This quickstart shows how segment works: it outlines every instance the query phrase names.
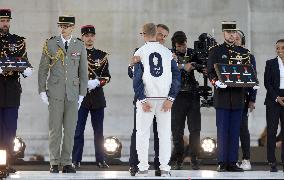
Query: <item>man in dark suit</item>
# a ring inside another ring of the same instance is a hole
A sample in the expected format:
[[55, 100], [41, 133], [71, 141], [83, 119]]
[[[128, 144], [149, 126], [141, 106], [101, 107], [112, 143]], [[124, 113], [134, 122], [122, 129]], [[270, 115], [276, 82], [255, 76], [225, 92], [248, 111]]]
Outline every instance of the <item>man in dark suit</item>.
[[[267, 91], [265, 100], [266, 110], [267, 132], [267, 157], [269, 164], [271, 168], [270, 171], [273, 172], [277, 172], [277, 165], [276, 161], [275, 152], [276, 137], [279, 121], [280, 118], [281, 129], [284, 129], [284, 64], [284, 39], [281, 39], [276, 42], [276, 52], [278, 56], [275, 58], [267, 61], [266, 64], [264, 76], [264, 84]], [[282, 143], [282, 149], [281, 158], [283, 164], [284, 162], [284, 143]], [[283, 139], [283, 130], [281, 136]], [[284, 172], [284, 165], [283, 170]]]
[[95, 27], [92, 25], [85, 25], [81, 29], [82, 38], [85, 44], [87, 52], [88, 66], [88, 75], [89, 79], [88, 84], [88, 92], [82, 103], [78, 113], [78, 119], [74, 139], [74, 145], [72, 155], [72, 160], [73, 164], [76, 168], [80, 167], [80, 163], [82, 159], [83, 148], [84, 144], [84, 132], [87, 118], [90, 111], [91, 117], [91, 121], [94, 132], [94, 140], [96, 161], [98, 168], [109, 168], [104, 159], [104, 146], [103, 148], [104, 140], [103, 131], [104, 109], [106, 106], [106, 102], [104, 94], [103, 87], [109, 82], [111, 77], [109, 71], [109, 66], [106, 52], [94, 48], [95, 36]]

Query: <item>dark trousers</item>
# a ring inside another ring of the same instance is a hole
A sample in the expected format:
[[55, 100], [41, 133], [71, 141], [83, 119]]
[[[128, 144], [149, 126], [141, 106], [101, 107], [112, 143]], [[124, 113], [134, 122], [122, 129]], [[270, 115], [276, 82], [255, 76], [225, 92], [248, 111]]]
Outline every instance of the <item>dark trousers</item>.
[[[132, 167], [136, 167], [137, 169], [137, 166], [139, 163], [138, 157], [136, 149], [136, 107], [134, 107], [134, 128], [131, 137], [130, 151], [129, 164]], [[159, 160], [159, 141], [157, 127], [157, 123], [156, 118], [155, 116], [153, 120], [153, 124], [154, 142], [154, 149], [155, 153], [154, 162], [154, 168], [157, 169], [158, 169], [160, 165]]]
[[100, 162], [104, 161], [104, 150], [103, 145], [104, 141], [103, 130], [104, 110], [104, 108], [97, 109], [93, 110], [88, 109], [81, 106], [78, 113], [78, 118], [74, 139], [74, 144], [72, 154], [72, 162], [81, 162], [82, 158], [83, 149], [84, 143], [84, 131], [89, 111], [91, 115], [91, 122], [94, 132], [94, 140], [95, 150], [96, 162]]
[[172, 129], [173, 143], [174, 147], [171, 160], [182, 161], [184, 154], [184, 140], [183, 140], [185, 124], [186, 120], [187, 120], [188, 129], [190, 133], [189, 138], [189, 146], [191, 151], [190, 154], [192, 158], [198, 157], [200, 144], [201, 117], [200, 108], [200, 98], [198, 94], [194, 94], [190, 93], [180, 92], [176, 98], [173, 104], [172, 111]]
[[[268, 162], [276, 162], [275, 152], [276, 140], [277, 131], [279, 123], [279, 119], [280, 119], [281, 129], [283, 129], [284, 127], [284, 107], [283, 107], [278, 103], [274, 101], [270, 100], [267, 100], [266, 103], [266, 113], [267, 133], [267, 158]], [[281, 158], [283, 164], [284, 162], [284, 144], [282, 141], [281, 154]], [[281, 131], [281, 139], [283, 139], [283, 131]], [[279, 96], [284, 96], [284, 91], [280, 91], [283, 93]]]
[[13, 151], [13, 146], [14, 146], [13, 142], [16, 135], [17, 126], [18, 112], [19, 107], [9, 107], [5, 108], [0, 108], [0, 149], [5, 149], [7, 152], [8, 157], [11, 156], [11, 155]]
[[248, 127], [248, 110], [249, 100], [247, 99], [245, 103], [245, 106], [243, 110], [242, 118], [240, 128], [240, 138], [242, 153], [243, 155], [242, 159], [250, 159], [250, 135]]
[[217, 137], [218, 159], [218, 163], [236, 164], [234, 163], [236, 163], [238, 159], [239, 137], [240, 130], [240, 126], [242, 115], [242, 109], [232, 110], [233, 109], [228, 109], [216, 108], [216, 117], [217, 133]]

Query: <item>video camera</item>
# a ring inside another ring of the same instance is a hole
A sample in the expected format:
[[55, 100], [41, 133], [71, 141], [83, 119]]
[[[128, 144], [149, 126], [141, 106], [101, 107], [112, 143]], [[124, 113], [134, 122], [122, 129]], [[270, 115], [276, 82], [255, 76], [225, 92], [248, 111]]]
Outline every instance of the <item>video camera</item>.
[[[194, 41], [194, 48], [196, 55], [196, 61], [197, 61], [195, 65], [193, 65], [197, 70], [201, 68], [202, 69], [208, 66], [207, 65], [207, 64], [209, 53], [210, 48], [216, 45], [217, 45], [217, 43], [215, 39], [209, 34], [205, 33], [203, 33], [199, 36], [198, 41]], [[213, 106], [213, 104], [212, 87], [208, 86], [208, 79], [206, 74], [203, 74], [203, 86], [199, 86], [199, 95], [202, 97], [201, 102], [201, 107], [209, 107]]]

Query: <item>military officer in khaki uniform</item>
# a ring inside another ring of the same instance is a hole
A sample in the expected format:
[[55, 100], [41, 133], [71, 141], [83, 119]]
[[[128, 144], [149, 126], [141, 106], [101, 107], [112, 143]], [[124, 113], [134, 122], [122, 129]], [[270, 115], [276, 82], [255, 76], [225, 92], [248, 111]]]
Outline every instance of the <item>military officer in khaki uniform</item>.
[[[53, 37], [45, 42], [39, 67], [38, 78], [39, 91], [40, 96], [44, 103], [48, 104], [49, 112], [49, 142], [51, 173], [59, 173], [59, 165], [63, 165], [62, 172], [65, 173], [76, 173], [75, 169], [71, 165], [71, 154], [73, 146], [75, 129], [78, 115], [78, 107], [80, 107], [82, 101], [87, 92], [88, 77], [87, 56], [86, 49], [83, 42], [79, 39], [75, 38], [71, 35], [74, 29], [75, 21], [75, 16], [59, 16], [58, 26], [62, 35]], [[62, 132], [63, 134], [63, 141], [62, 138]]]

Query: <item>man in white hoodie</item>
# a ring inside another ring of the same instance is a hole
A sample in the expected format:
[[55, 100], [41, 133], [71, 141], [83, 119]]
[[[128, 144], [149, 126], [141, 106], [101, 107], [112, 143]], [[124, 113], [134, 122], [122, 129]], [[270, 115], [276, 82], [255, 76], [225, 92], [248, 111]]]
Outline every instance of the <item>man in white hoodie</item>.
[[134, 56], [140, 56], [141, 62], [135, 64], [134, 68], [133, 87], [138, 100], [136, 103], [137, 110], [136, 117], [136, 126], [137, 130], [136, 139], [136, 146], [138, 157], [140, 162], [138, 166], [139, 170], [138, 175], [147, 176], [149, 167], [148, 160], [148, 154], [150, 131], [150, 127], [153, 121], [154, 114], [156, 116], [157, 122], [159, 141], [159, 155], [161, 176], [170, 176], [170, 167], [168, 164], [171, 152], [171, 113], [170, 111], [174, 100], [180, 88], [180, 73], [174, 60], [173, 60], [171, 51], [156, 41], [156, 36], [157, 32], [156, 25], [152, 23], [148, 23], [143, 25], [141, 34], [144, 38], [145, 44], [135, 52]]

